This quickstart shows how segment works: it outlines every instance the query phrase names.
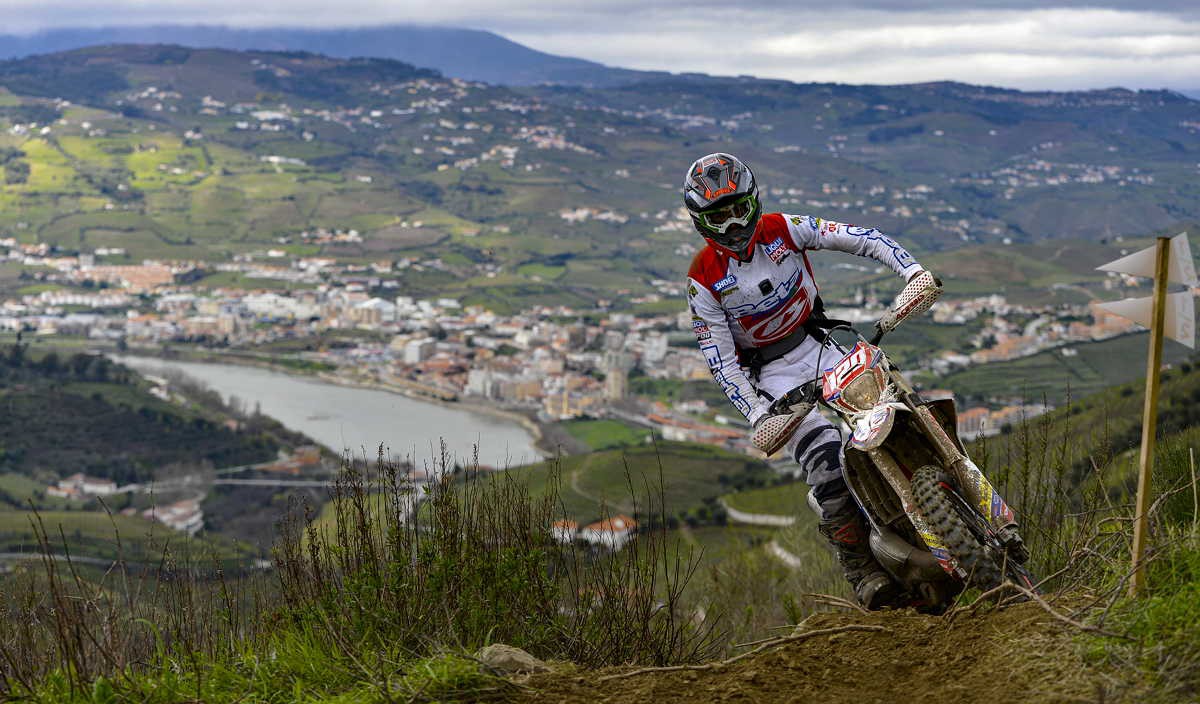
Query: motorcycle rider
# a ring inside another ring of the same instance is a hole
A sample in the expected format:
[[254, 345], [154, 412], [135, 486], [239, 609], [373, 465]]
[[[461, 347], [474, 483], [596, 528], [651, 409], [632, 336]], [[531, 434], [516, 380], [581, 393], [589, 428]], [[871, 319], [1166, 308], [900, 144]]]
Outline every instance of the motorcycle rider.
[[[875, 259], [909, 281], [924, 271], [909, 252], [876, 229], [852, 226], [806, 215], [763, 214], [756, 179], [746, 163], [727, 153], [713, 153], [697, 159], [688, 170], [683, 183], [683, 201], [706, 245], [692, 260], [686, 285], [693, 331], [715, 379], [730, 401], [757, 430], [772, 417], [771, 402], [813, 378], [824, 333], [818, 323], [825, 319], [807, 251], [833, 249]], [[843, 476], [840, 432], [814, 409], [789, 421], [786, 451], [799, 465], [801, 476], [810, 488], [809, 503], [819, 515], [819, 530], [832, 545], [846, 577], [862, 605], [873, 610], [891, 604], [900, 590], [870, 551], [864, 516], [850, 495]]]

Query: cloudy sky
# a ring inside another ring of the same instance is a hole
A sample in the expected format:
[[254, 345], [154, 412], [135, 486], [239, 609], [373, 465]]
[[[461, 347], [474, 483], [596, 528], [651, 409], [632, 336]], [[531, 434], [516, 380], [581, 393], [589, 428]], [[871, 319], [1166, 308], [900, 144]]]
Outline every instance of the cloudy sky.
[[859, 83], [895, 83], [947, 79], [1024, 88], [1166, 87], [1183, 90], [1200, 90], [1200, 0], [986, 0], [979, 2], [940, 0], [760, 1], [748, 4], [714, 0], [662, 3], [649, 0], [437, 0], [254, 0], [0, 0], [4, 13], [0, 31], [25, 32], [55, 27], [165, 23], [200, 23], [250, 27], [285, 26], [341, 26], [406, 22], [487, 29], [539, 50], [633, 68]]

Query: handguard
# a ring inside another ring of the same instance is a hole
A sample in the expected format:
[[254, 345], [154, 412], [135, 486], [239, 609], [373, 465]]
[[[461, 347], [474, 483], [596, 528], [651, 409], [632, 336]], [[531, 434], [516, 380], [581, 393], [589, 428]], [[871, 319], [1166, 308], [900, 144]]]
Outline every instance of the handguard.
[[891, 309], [886, 312], [876, 324], [877, 338], [892, 331], [903, 321], [928, 310], [943, 292], [942, 282], [927, 271], [922, 271], [911, 279], [901, 291]]
[[752, 444], [769, 457], [784, 447], [799, 427], [812, 408], [810, 403], [803, 406], [792, 406], [792, 412], [767, 416], [755, 427], [752, 437]]

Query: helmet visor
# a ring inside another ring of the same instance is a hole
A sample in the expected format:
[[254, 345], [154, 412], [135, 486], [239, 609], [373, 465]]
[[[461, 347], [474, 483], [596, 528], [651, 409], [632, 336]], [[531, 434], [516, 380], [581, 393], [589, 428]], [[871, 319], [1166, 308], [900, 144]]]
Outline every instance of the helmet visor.
[[752, 192], [725, 206], [704, 211], [697, 214], [699, 221], [709, 233], [724, 235], [732, 229], [736, 231], [747, 226], [755, 216], [758, 205], [756, 196]]

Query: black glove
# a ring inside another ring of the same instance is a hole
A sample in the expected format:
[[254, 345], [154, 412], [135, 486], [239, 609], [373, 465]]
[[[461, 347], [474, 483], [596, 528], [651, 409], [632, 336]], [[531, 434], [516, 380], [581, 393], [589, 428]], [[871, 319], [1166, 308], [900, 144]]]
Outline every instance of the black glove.
[[807, 406], [809, 410], [815, 405], [816, 395], [816, 381], [814, 380], [794, 389], [770, 404], [769, 411], [770, 415], [782, 415], [794, 412], [792, 406]]

